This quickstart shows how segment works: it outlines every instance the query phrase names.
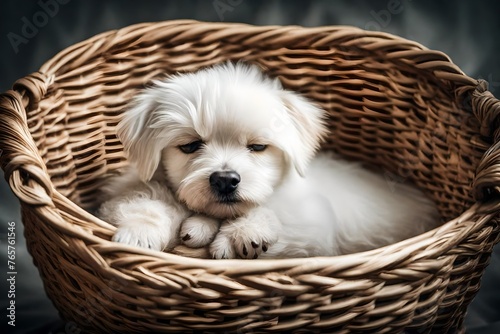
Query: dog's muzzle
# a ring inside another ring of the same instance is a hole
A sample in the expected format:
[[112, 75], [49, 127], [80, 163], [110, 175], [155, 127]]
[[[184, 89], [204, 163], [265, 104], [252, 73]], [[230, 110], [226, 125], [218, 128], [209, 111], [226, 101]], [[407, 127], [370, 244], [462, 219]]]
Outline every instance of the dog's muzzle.
[[212, 191], [219, 197], [221, 202], [229, 203], [237, 201], [236, 191], [239, 184], [241, 180], [240, 176], [237, 172], [233, 171], [218, 171], [211, 174], [209, 178], [209, 181]]

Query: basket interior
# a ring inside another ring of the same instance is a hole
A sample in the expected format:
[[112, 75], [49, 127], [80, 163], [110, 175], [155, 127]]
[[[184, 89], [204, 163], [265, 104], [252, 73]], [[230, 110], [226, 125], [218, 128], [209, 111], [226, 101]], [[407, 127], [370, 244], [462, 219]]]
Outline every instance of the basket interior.
[[444, 221], [458, 216], [471, 201], [470, 184], [482, 153], [472, 146], [471, 140], [478, 132], [478, 126], [471, 117], [470, 111], [458, 102], [453, 82], [437, 79], [432, 72], [417, 68], [415, 60], [395, 59], [390, 56], [399, 51], [412, 49], [425, 55], [425, 51], [417, 46], [401, 44], [401, 49], [374, 50], [366, 47], [364, 39], [344, 41], [340, 39], [324, 43], [314, 43], [303, 39], [291, 39], [270, 43], [255, 43], [236, 34], [208, 39], [201, 34], [197, 39], [187, 40], [136, 35], [101, 52], [97, 49], [87, 53], [85, 61], [69, 62], [58, 68], [48, 92], [37, 108], [28, 111], [29, 127], [57, 190], [86, 209], [95, 207], [99, 188], [107, 177], [128, 164], [115, 133], [115, 128], [127, 103], [135, 93], [152, 79], [180, 71], [190, 71], [227, 60], [242, 60], [261, 65], [270, 75], [279, 77], [286, 88], [299, 92], [315, 101], [329, 113], [330, 135], [322, 149], [336, 151], [346, 157], [378, 166], [389, 182], [413, 182], [434, 199]]

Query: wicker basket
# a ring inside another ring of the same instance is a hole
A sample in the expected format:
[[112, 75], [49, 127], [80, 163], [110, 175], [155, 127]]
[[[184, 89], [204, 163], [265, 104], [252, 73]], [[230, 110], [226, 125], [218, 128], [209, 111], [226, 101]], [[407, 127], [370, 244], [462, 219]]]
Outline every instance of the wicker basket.
[[[65, 49], [45, 64], [39, 71], [17, 81], [11, 89], [0, 96], [0, 162], [9, 184], [20, 201], [28, 246], [48, 294], [63, 318], [90, 332], [312, 332], [370, 333], [417, 332], [451, 333], [462, 329], [465, 311], [479, 288], [481, 276], [499, 236], [498, 218], [500, 169], [499, 124], [500, 103], [487, 91], [486, 83], [469, 78], [442, 53], [392, 35], [346, 27], [305, 28], [180, 21], [136, 25], [105, 33]], [[192, 70], [228, 59], [242, 59], [259, 64], [283, 81], [284, 85], [315, 100], [329, 112], [331, 135], [323, 148], [382, 167], [389, 182], [413, 181], [436, 201], [444, 223], [442, 227], [412, 239], [369, 252], [338, 257], [277, 260], [204, 260], [145, 250], [111, 242], [115, 228], [85, 211], [96, 206], [96, 194], [104, 179], [128, 164], [114, 130], [125, 104], [148, 80], [166, 73]]]

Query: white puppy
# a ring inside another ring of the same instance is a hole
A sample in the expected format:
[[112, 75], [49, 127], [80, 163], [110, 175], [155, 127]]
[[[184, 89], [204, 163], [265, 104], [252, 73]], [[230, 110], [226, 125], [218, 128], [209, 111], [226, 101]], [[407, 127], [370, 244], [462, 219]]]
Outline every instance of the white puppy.
[[118, 134], [134, 167], [115, 179], [107, 190], [111, 198], [100, 207], [100, 217], [118, 226], [114, 241], [159, 250], [170, 249], [182, 242], [191, 247], [208, 246], [213, 258], [232, 258], [328, 256], [366, 250], [393, 243], [418, 234], [436, 226], [438, 219], [435, 207], [420, 191], [401, 183], [392, 183], [354, 163], [348, 163], [326, 153], [313, 158], [326, 131], [324, 121], [325, 113], [305, 98], [283, 88], [278, 80], [266, 77], [257, 67], [228, 63], [189, 74], [176, 75], [155, 83], [138, 95], [118, 126]]

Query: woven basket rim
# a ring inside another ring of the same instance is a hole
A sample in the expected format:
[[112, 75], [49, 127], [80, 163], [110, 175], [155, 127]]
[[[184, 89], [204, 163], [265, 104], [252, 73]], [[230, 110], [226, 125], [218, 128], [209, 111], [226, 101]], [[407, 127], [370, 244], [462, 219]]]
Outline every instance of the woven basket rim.
[[[429, 49], [422, 44], [387, 32], [366, 30], [350, 25], [337, 25], [306, 27], [298, 25], [257, 25], [235, 22], [215, 22], [187, 19], [156, 21], [138, 23], [116, 29], [106, 31], [87, 38], [62, 50], [49, 59], [40, 67], [39, 71], [50, 77], [68, 61], [67, 55], [81, 48], [85, 48], [85, 55], [90, 51], [100, 50], [103, 52], [114, 43], [95, 43], [111, 36], [115, 36], [113, 42], [119, 41], [123, 36], [127, 36], [126, 41], [140, 35], [145, 31], [149, 31], [153, 25], [159, 31], [175, 28], [181, 30], [187, 26], [202, 28], [208, 26], [215, 31], [223, 31], [223, 34], [215, 35], [206, 41], [216, 40], [222, 37], [236, 34], [238, 29], [245, 30], [251, 29], [256, 34], [267, 32], [275, 34], [286, 33], [306, 36], [316, 33], [329, 33], [325, 38], [311, 45], [311, 48], [327, 40], [333, 40], [345, 35], [353, 39], [379, 42], [379, 39], [386, 39], [389, 47], [396, 41], [399, 47], [404, 47], [411, 51], [425, 55], [431, 54], [440, 60], [446, 62], [446, 70], [443, 78], [458, 83], [472, 85], [477, 85], [477, 80], [468, 76], [456, 65], [452, 61], [448, 55], [441, 51]], [[74, 68], [82, 64], [73, 59]], [[250, 44], [251, 40], [244, 40], [243, 44]], [[183, 40], [181, 35], [177, 40]], [[438, 63], [433, 65], [437, 67]]]

